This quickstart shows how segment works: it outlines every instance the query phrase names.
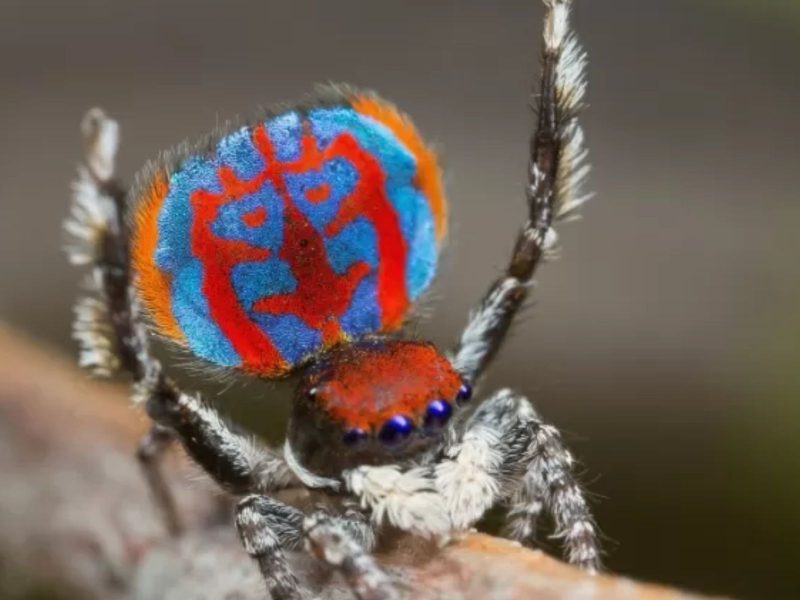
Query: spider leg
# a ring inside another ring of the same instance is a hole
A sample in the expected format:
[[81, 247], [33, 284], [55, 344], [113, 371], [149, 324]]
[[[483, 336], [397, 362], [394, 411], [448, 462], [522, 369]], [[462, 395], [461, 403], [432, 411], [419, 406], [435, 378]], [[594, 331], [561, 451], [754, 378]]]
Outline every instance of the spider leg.
[[[120, 370], [131, 372], [136, 380], [143, 372], [142, 364], [150, 358], [136, 330], [129, 305], [128, 232], [123, 216], [126, 197], [124, 184], [116, 177], [114, 166], [119, 143], [118, 124], [96, 108], [88, 111], [81, 124], [85, 145], [85, 157], [72, 188], [73, 194], [70, 216], [63, 226], [68, 237], [66, 250], [71, 263], [78, 265], [87, 265], [92, 269], [86, 283], [89, 293], [76, 304], [73, 334], [80, 345], [80, 364], [98, 376], [109, 376]], [[165, 451], [170, 446], [172, 435], [166, 430], [155, 425], [140, 443], [136, 453], [154, 500], [170, 534], [178, 534], [181, 527], [174, 500], [161, 471], [161, 460]]]
[[501, 346], [515, 315], [526, 298], [536, 269], [552, 251], [558, 238], [552, 226], [555, 221], [573, 215], [587, 197], [580, 195], [580, 186], [589, 169], [584, 163], [586, 152], [583, 147], [583, 134], [576, 117], [582, 106], [585, 92], [585, 54], [580, 48], [570, 30], [568, 18], [570, 0], [544, 0], [546, 7], [540, 88], [536, 103], [537, 123], [530, 142], [529, 180], [527, 188], [528, 218], [517, 237], [510, 261], [503, 276], [493, 284], [470, 317], [454, 353], [454, 364], [466, 378], [473, 381], [479, 378]]
[[302, 512], [265, 496], [251, 495], [240, 500], [236, 512], [236, 526], [245, 549], [249, 556], [257, 562], [271, 598], [275, 600], [295, 600], [310, 596], [301, 586], [287, 560], [284, 549], [299, 549], [301, 540], [300, 533], [304, 516]]
[[593, 519], [581, 486], [573, 474], [574, 459], [561, 440], [560, 434], [554, 426], [543, 423], [528, 399], [506, 390], [502, 390], [477, 410], [468, 423], [462, 442], [466, 441], [470, 431], [480, 432], [487, 426], [500, 434], [499, 448], [503, 455], [499, 468], [500, 495], [509, 501], [510, 505], [506, 530], [511, 538], [533, 546], [537, 518], [544, 508], [553, 516], [556, 530], [555, 537], [561, 537], [569, 562], [595, 573], [600, 566], [597, 534]]
[[535, 449], [534, 457], [529, 463], [521, 485], [511, 496], [508, 529], [512, 537], [528, 545], [533, 545], [536, 518], [542, 505], [551, 515], [555, 524], [555, 538], [561, 538], [569, 562], [593, 573], [601, 569], [600, 548], [596, 527], [581, 486], [573, 474], [574, 458], [564, 446], [559, 433], [555, 427], [533, 420], [531, 446]]
[[362, 600], [391, 600], [399, 597], [395, 583], [380, 567], [370, 553], [374, 543], [374, 532], [358, 510], [356, 515], [349, 511], [343, 516], [332, 516], [323, 511], [318, 511], [307, 517], [299, 510], [268, 497], [259, 495], [249, 495], [241, 500], [237, 508], [236, 524], [245, 549], [258, 564], [270, 593], [275, 600], [302, 598], [309, 594], [301, 586], [290, 568], [285, 554], [285, 550], [299, 550], [303, 544], [319, 559], [342, 574], [355, 595]]
[[[518, 522], [521, 516], [535, 513], [540, 503], [554, 518], [558, 537], [563, 537], [566, 554], [570, 562], [591, 571], [599, 569], [599, 545], [592, 517], [580, 486], [572, 473], [573, 458], [564, 447], [556, 428], [542, 423], [528, 399], [502, 389], [480, 406], [465, 422], [463, 432], [447, 436], [439, 451], [430, 455], [425, 463], [408, 467], [397, 465], [374, 467], [363, 466], [344, 473], [344, 481], [348, 490], [361, 501], [362, 506], [371, 510], [375, 524], [385, 521], [400, 529], [445, 540], [451, 533], [464, 531], [471, 527], [496, 503], [511, 500], [512, 532], [528, 532], [534, 524]], [[526, 488], [529, 481], [537, 484]]]
[[136, 455], [146, 480], [155, 504], [161, 513], [162, 519], [170, 535], [177, 536], [182, 530], [182, 526], [173, 495], [166, 481], [161, 467], [162, 459], [166, 451], [175, 440], [174, 433], [170, 430], [159, 425], [154, 424], [141, 440], [137, 448]]
[[304, 532], [307, 546], [313, 554], [342, 573], [351, 589], [360, 600], [393, 600], [399, 598], [399, 592], [395, 582], [378, 564], [365, 545], [361, 543], [353, 533], [353, 523], [326, 514], [318, 511], [304, 520]]
[[187, 453], [221, 486], [233, 494], [270, 493], [287, 487], [295, 482], [295, 478], [281, 455], [259, 443], [254, 438], [235, 432], [215, 409], [198, 396], [189, 395], [178, 390], [173, 383], [162, 374], [158, 363], [152, 363], [150, 373], [137, 385], [138, 393], [146, 398], [145, 404], [148, 415], [158, 424], [173, 431], [181, 442]]
[[447, 440], [435, 465], [436, 487], [445, 498], [454, 528], [464, 530], [470, 527], [507, 493], [508, 487], [522, 477], [528, 460], [532, 458], [534, 450], [528, 442], [529, 434], [528, 420], [533, 410], [508, 390], [500, 390], [477, 409], [464, 424], [462, 432]]
[[[165, 516], [174, 514], [174, 504], [158, 467], [160, 455], [168, 445], [168, 430], [176, 434], [189, 453], [219, 483], [234, 493], [267, 492], [284, 487], [294, 480], [281, 455], [232, 430], [216, 412], [201, 400], [183, 393], [164, 374], [160, 362], [152, 355], [146, 326], [129, 268], [129, 232], [123, 217], [126, 198], [123, 185], [114, 175], [114, 165], [119, 139], [118, 125], [98, 109], [91, 109], [81, 124], [87, 146], [85, 164], [79, 167], [78, 177], [73, 186], [73, 198], [70, 215], [64, 226], [68, 238], [66, 249], [71, 263], [91, 267], [87, 296], [78, 302], [73, 334], [81, 346], [80, 364], [98, 375], [107, 376], [119, 371], [130, 372], [134, 382], [134, 402], [145, 406], [158, 428], [145, 439], [139, 451], [153, 494]], [[173, 530], [177, 522], [168, 520], [168, 526]]]
[[449, 458], [437, 465], [437, 484], [447, 498], [450, 512], [455, 516], [454, 525], [462, 528], [475, 522], [498, 500], [510, 500], [509, 528], [513, 538], [528, 544], [532, 544], [537, 517], [543, 508], [553, 516], [556, 529], [555, 537], [562, 537], [568, 561], [594, 573], [599, 569], [599, 545], [593, 519], [582, 489], [572, 472], [574, 460], [563, 444], [557, 428], [542, 422], [529, 400], [508, 390], [501, 390], [479, 407], [467, 422], [462, 437], [454, 444], [444, 449], [444, 456]]
[[536, 539], [539, 519], [545, 507], [545, 485], [538, 473], [530, 471], [525, 474], [519, 490], [514, 493], [509, 501], [509, 508], [504, 529], [505, 537], [517, 540], [529, 546], [534, 546]]

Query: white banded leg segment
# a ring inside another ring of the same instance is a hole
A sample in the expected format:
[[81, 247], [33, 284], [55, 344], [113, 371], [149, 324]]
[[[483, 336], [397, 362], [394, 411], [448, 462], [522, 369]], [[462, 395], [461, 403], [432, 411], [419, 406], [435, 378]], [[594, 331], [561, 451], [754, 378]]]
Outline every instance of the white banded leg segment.
[[504, 335], [517, 308], [527, 294], [529, 285], [510, 275], [496, 282], [481, 303], [471, 314], [467, 325], [462, 333], [457, 349], [453, 358], [453, 365], [467, 380], [474, 381], [479, 377], [498, 349], [497, 338]]
[[143, 472], [153, 500], [170, 535], [176, 536], [183, 530], [174, 497], [164, 476], [162, 464], [166, 452], [175, 440], [172, 430], [154, 424], [141, 440], [137, 449], [136, 455]]
[[351, 499], [344, 499], [343, 504], [344, 512], [341, 517], [337, 517], [349, 534], [365, 551], [370, 552], [375, 548], [377, 542], [375, 529], [370, 521], [370, 517], [363, 512], [358, 504], [354, 503]]
[[[594, 573], [600, 568], [600, 549], [596, 527], [581, 486], [573, 475], [573, 458], [563, 445], [557, 429], [549, 425], [541, 425], [536, 431], [533, 443], [537, 451], [528, 468], [528, 472], [541, 481], [543, 485], [545, 504], [555, 523], [556, 531], [553, 536], [561, 539], [569, 562]], [[524, 498], [525, 503], [532, 499]]]
[[288, 564], [284, 550], [298, 547], [300, 543], [303, 519], [302, 512], [264, 496], [251, 495], [241, 500], [237, 507], [236, 523], [243, 545], [249, 556], [256, 561], [264, 579], [269, 593], [274, 600], [298, 600], [311, 596], [300, 588], [300, 583]]
[[118, 339], [125, 328], [120, 329], [114, 313], [122, 304], [118, 301], [125, 292], [125, 255], [121, 209], [124, 198], [123, 186], [114, 179], [114, 162], [118, 144], [118, 124], [96, 108], [88, 112], [81, 126], [86, 144], [84, 164], [79, 166], [77, 178], [72, 182], [72, 196], [69, 215], [63, 224], [65, 239], [64, 249], [71, 264], [92, 268], [85, 282], [86, 295], [79, 299], [75, 307], [72, 333], [80, 348], [79, 364], [97, 376], [106, 377], [129, 365], [123, 340]]
[[119, 128], [117, 122], [107, 117], [101, 109], [93, 108], [85, 115], [81, 127], [86, 146], [84, 165], [79, 166], [77, 179], [72, 183], [72, 200], [69, 217], [64, 222], [64, 230], [68, 237], [65, 249], [71, 263], [77, 265], [88, 265], [105, 259], [105, 242], [108, 237], [119, 235], [121, 223], [117, 202], [113, 195], [116, 189], [108, 189], [114, 177], [114, 164], [119, 142]]
[[147, 393], [147, 412], [154, 421], [175, 430], [187, 452], [221, 485], [235, 494], [254, 493], [268, 493], [284, 488], [295, 481], [293, 474], [280, 455], [259, 443], [250, 436], [242, 435], [234, 431], [216, 410], [197, 396], [182, 393], [160, 377], [146, 388], [140, 387], [140, 393]]
[[507, 530], [511, 537], [532, 546], [536, 530], [536, 522], [543, 509], [547, 510], [555, 523], [556, 531], [554, 536], [562, 539], [566, 556], [569, 562], [595, 573], [600, 567], [600, 548], [593, 519], [582, 488], [573, 474], [574, 460], [562, 441], [557, 428], [541, 422], [529, 400], [520, 396], [514, 397], [506, 394], [499, 396], [494, 402], [490, 401], [482, 412], [481, 421], [492, 417], [496, 422], [507, 409], [509, 415], [516, 415], [514, 420], [505, 419], [503, 425], [507, 451], [502, 469], [509, 484], [506, 491], [509, 507]]
[[530, 471], [524, 475], [521, 487], [514, 492], [509, 502], [509, 510], [504, 531], [505, 536], [511, 539], [517, 540], [526, 545], [533, 546], [536, 540], [538, 521], [544, 509], [545, 497], [544, 483], [537, 473]]
[[531, 138], [527, 190], [528, 215], [517, 237], [504, 277], [492, 285], [480, 305], [471, 316], [455, 353], [454, 364], [472, 382], [480, 377], [502, 344], [515, 315], [523, 304], [531, 281], [540, 265], [556, 254], [557, 236], [554, 227], [557, 221], [574, 216], [588, 197], [582, 190], [583, 181], [588, 173], [583, 132], [577, 117], [584, 103], [586, 87], [585, 71], [586, 57], [572, 33], [569, 21], [570, 0], [545, 0], [546, 12], [543, 35], [542, 70], [539, 87], [535, 94], [536, 126]]
[[345, 521], [318, 511], [305, 519], [304, 526], [306, 544], [309, 550], [318, 558], [342, 573], [355, 595], [361, 600], [392, 600], [400, 597], [397, 587], [393, 581], [378, 564], [372, 555], [351, 534], [350, 529]]

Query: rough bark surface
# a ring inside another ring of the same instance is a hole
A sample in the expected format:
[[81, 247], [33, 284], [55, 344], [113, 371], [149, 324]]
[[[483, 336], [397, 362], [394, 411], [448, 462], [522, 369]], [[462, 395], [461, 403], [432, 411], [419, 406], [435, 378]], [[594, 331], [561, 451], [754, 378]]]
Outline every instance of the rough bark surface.
[[[211, 483], [183, 460], [175, 458], [167, 464], [189, 532], [177, 540], [168, 539], [152, 507], [133, 452], [148, 422], [129, 407], [124, 388], [92, 382], [65, 359], [58, 359], [0, 323], [0, 482], [0, 596], [7, 597], [32, 589], [63, 590], [65, 596], [110, 599], [265, 599], [258, 573], [240, 547], [233, 528], [229, 504], [214, 489]], [[591, 577], [548, 556], [487, 535], [473, 534], [440, 550], [405, 537], [381, 554], [381, 559], [410, 589], [411, 598], [523, 599], [568, 597], [657, 599], [693, 597], [686, 593], [615, 576]], [[294, 560], [304, 579], [325, 598], [351, 598], [337, 577], [331, 577], [307, 556], [299, 553]]]

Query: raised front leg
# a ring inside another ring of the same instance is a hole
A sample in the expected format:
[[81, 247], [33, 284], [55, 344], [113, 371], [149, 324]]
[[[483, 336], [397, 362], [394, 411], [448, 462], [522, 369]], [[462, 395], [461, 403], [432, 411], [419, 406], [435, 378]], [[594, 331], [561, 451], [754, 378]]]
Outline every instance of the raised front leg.
[[[98, 376], [109, 376], [119, 371], [129, 372], [136, 382], [142, 378], [151, 359], [143, 329], [137, 322], [137, 310], [130, 305], [131, 294], [128, 261], [128, 233], [123, 214], [126, 197], [124, 184], [117, 178], [114, 167], [119, 141], [118, 124], [96, 108], [87, 113], [81, 125], [86, 150], [84, 162], [72, 187], [73, 194], [70, 215], [63, 226], [68, 237], [65, 249], [72, 264], [89, 266], [90, 272], [85, 285], [88, 294], [76, 304], [73, 335], [80, 345], [80, 364]], [[180, 521], [173, 497], [161, 470], [161, 460], [173, 437], [172, 432], [155, 424], [137, 448], [137, 455], [152, 496], [170, 534], [175, 535], [180, 531]]]
[[454, 365], [467, 379], [474, 381], [480, 377], [500, 347], [515, 315], [527, 296], [533, 276], [538, 266], [555, 247], [557, 236], [552, 226], [555, 221], [572, 215], [588, 197], [580, 195], [580, 184], [589, 170], [584, 161], [583, 134], [577, 119], [585, 91], [584, 69], [586, 58], [569, 29], [568, 15], [570, 0], [545, 0], [547, 11], [545, 22], [540, 89], [537, 100], [537, 124], [530, 143], [530, 164], [527, 191], [528, 217], [517, 237], [511, 259], [502, 277], [493, 284], [471, 316], [454, 353]]
[[134, 402], [146, 407], [156, 426], [139, 448], [139, 458], [144, 466], [148, 482], [171, 531], [177, 531], [178, 522], [173, 500], [158, 468], [161, 454], [168, 444], [172, 432], [177, 435], [189, 453], [222, 485], [234, 493], [266, 492], [283, 487], [294, 479], [280, 455], [233, 431], [216, 412], [199, 399], [183, 393], [164, 375], [161, 364], [151, 353], [148, 335], [129, 269], [129, 233], [123, 216], [125, 200], [124, 186], [113, 173], [119, 137], [117, 124], [98, 109], [92, 109], [85, 117], [82, 127], [86, 143], [86, 159], [73, 186], [73, 198], [70, 215], [64, 226], [69, 237], [66, 248], [71, 263], [89, 266], [91, 271], [87, 282], [88, 294], [77, 303], [74, 334], [81, 347], [80, 364], [99, 375], [107, 376], [119, 371], [131, 373], [134, 383]]

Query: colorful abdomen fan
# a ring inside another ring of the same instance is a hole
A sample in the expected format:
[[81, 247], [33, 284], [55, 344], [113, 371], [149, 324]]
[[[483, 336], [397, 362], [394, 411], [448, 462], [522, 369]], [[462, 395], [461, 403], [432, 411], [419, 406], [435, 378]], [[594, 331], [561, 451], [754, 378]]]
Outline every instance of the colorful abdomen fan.
[[446, 207], [436, 155], [423, 143], [410, 120], [391, 105], [373, 95], [328, 88], [317, 101], [291, 108], [213, 140], [210, 146], [159, 161], [141, 178], [133, 210], [132, 258], [137, 290], [158, 332], [213, 364], [245, 370], [266, 377], [282, 377], [315, 354], [338, 343], [400, 328], [412, 302], [432, 283], [446, 227]]

